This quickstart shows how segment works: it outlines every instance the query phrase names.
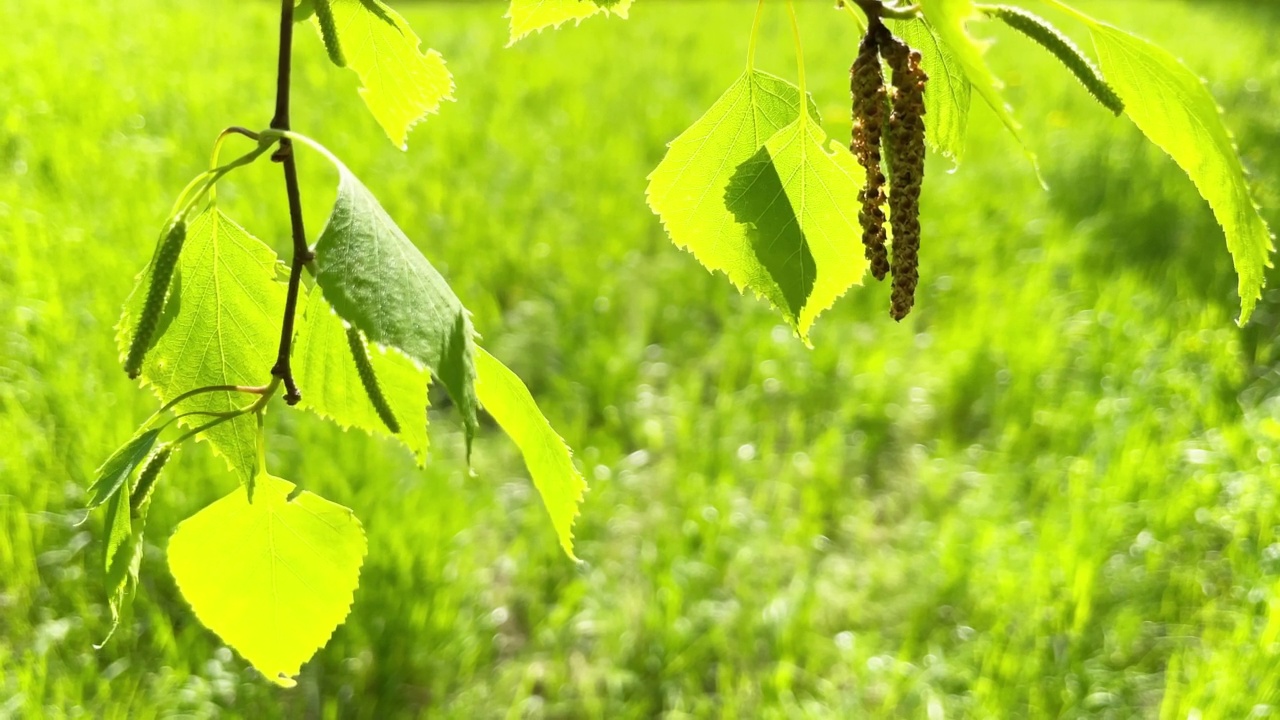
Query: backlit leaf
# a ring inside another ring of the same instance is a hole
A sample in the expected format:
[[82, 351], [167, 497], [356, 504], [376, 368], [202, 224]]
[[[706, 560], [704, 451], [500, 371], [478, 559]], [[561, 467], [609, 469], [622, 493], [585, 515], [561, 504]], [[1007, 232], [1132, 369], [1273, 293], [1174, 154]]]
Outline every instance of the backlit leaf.
[[430, 369], [440, 379], [462, 415], [468, 448], [477, 428], [474, 361], [475, 345], [470, 315], [444, 279], [389, 216], [366, 187], [341, 163], [331, 157], [341, 176], [333, 211], [316, 245], [317, 282], [326, 300], [343, 319], [360, 330], [371, 342], [396, 349]]
[[452, 100], [453, 80], [442, 56], [435, 50], [419, 51], [421, 41], [403, 17], [379, 0], [325, 0], [332, 23], [326, 18], [323, 24], [319, 6], [313, 21], [334, 61], [340, 59], [359, 76], [363, 86], [359, 92], [371, 112], [396, 146], [406, 149], [409, 130], [426, 115], [437, 111], [442, 100]]
[[344, 428], [355, 427], [372, 434], [396, 437], [412, 451], [420, 465], [425, 463], [428, 444], [427, 419], [429, 372], [395, 350], [369, 349], [370, 360], [383, 393], [400, 424], [400, 433], [393, 434], [379, 416], [362, 383], [349, 348], [344, 324], [324, 299], [320, 290], [314, 289], [305, 303], [293, 357], [293, 367], [299, 386], [305, 389], [301, 406], [336, 422]]
[[[274, 364], [284, 306], [285, 286], [277, 280], [278, 257], [272, 250], [213, 207], [191, 222], [156, 341], [144, 363], [141, 378], [164, 403], [191, 389], [217, 385], [262, 386], [271, 380], [270, 370]], [[223, 423], [202, 434], [226, 460], [231, 470], [246, 484], [254, 477], [256, 458], [256, 426], [252, 416], [244, 416]], [[175, 411], [227, 412], [249, 404], [255, 397], [235, 392], [211, 392], [197, 395], [181, 402]], [[127, 351], [132, 325], [137, 322], [136, 296], [146, 291], [147, 275], [145, 271], [125, 308], [117, 338], [122, 354]], [[209, 417], [194, 416], [179, 421], [189, 427], [207, 422]]]
[[922, 55], [921, 66], [929, 78], [925, 92], [926, 120], [926, 139], [933, 150], [959, 163], [963, 154], [971, 102], [972, 86], [955, 52], [924, 19], [916, 18], [911, 20], [890, 20], [889, 24], [893, 32]]
[[868, 267], [860, 237], [858, 193], [865, 177], [853, 156], [842, 145], [831, 141], [830, 152], [823, 147], [828, 138], [810, 116], [802, 116], [770, 138], [761, 150], [738, 168], [725, 197], [729, 208], [746, 228], [752, 249], [789, 302], [782, 309], [803, 340], [808, 341], [808, 332], [816, 318], [853, 284], [860, 282]]
[[511, 0], [506, 17], [510, 20], [510, 39], [509, 44], [513, 44], [525, 36], [548, 27], [557, 27], [571, 20], [577, 23], [598, 13], [612, 14], [625, 19], [633, 0]]
[[785, 187], [767, 148], [763, 146], [752, 157], [738, 167], [725, 193], [725, 205], [740, 223], [744, 224], [756, 258], [769, 273], [785, 300], [784, 312], [795, 325], [816, 281], [816, 265], [807, 240], [787, 197]]
[[295, 484], [263, 473], [257, 478], [253, 503], [243, 489], [238, 489], [179, 524], [168, 545], [168, 564], [181, 592], [201, 622], [272, 681], [290, 687], [302, 667], [328, 639], [349, 612], [367, 545], [362, 527], [351, 511], [305, 490], [290, 498]]
[[524, 383], [508, 368], [482, 348], [478, 348], [476, 389], [481, 404], [519, 448], [551, 519], [563, 549], [574, 560], [572, 527], [586, 489], [585, 480], [573, 464], [570, 449], [542, 414]]
[[1247, 323], [1264, 286], [1264, 268], [1271, 266], [1272, 236], [1253, 200], [1239, 156], [1212, 95], [1197, 76], [1171, 54], [1149, 42], [1102, 22], [1089, 22], [1103, 72], [1125, 104], [1125, 112], [1151, 141], [1168, 153], [1189, 176], [1212, 209], [1223, 230], [1238, 276], [1238, 290], [1241, 301], [1240, 325]]
[[[659, 215], [674, 244], [690, 251], [709, 270], [724, 272], [739, 289], [749, 288], [786, 313], [791, 305], [786, 294], [753, 250], [748, 225], [741, 225], [725, 204], [726, 189], [739, 166], [758, 152], [767, 140], [799, 115], [799, 89], [784, 80], [753, 69], [740, 77], [695, 123], [669, 144], [667, 155], [648, 177], [647, 203]], [[817, 120], [817, 108], [809, 102], [809, 113]]]
[[111, 622], [106, 637], [99, 643], [99, 647], [111, 637], [118, 625], [121, 609], [127, 594], [127, 584], [130, 577], [136, 578], [141, 556], [141, 523], [135, 528], [132, 522], [129, 500], [129, 484], [126, 480], [120, 491], [113, 494], [107, 502], [105, 520], [106, 538], [104, 544], [103, 564], [108, 604], [111, 616]]
[[90, 497], [87, 507], [95, 508], [118, 493], [126, 481], [147, 457], [159, 436], [161, 430], [152, 428], [136, 434], [123, 446], [115, 451], [102, 465], [97, 471], [97, 477], [88, 490]]
[[1000, 91], [1001, 85], [988, 68], [983, 57], [985, 43], [980, 43], [969, 34], [966, 28], [967, 22], [979, 15], [972, 0], [920, 0], [920, 5], [929, 24], [945, 46], [951, 49], [955, 59], [973, 87], [1020, 144], [1038, 173], [1038, 167], [1035, 156], [1023, 140], [1021, 127], [1014, 118]]

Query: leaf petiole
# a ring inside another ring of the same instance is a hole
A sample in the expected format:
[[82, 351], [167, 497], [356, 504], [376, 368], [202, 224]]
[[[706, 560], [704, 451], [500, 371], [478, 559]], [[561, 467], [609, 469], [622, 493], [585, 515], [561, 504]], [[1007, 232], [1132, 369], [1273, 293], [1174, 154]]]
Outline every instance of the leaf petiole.
[[787, 6], [792, 28], [798, 67], [798, 80], [797, 84], [800, 98], [800, 118], [802, 122], [808, 117], [806, 101], [807, 95], [805, 65], [798, 20], [792, 0], [787, 0]]
[[865, 34], [868, 27], [868, 23], [864, 18], [864, 16], [855, 11], [854, 7], [851, 1], [841, 0], [839, 6], [844, 9], [858, 26], [860, 31]]
[[193, 412], [182, 415], [214, 415], [216, 419], [192, 429], [181, 435], [170, 444], [177, 445], [203, 432], [230, 420], [247, 414], [254, 413], [261, 415], [261, 411], [274, 395], [280, 384], [280, 378], [273, 378], [273, 380], [263, 391], [260, 398], [253, 403], [232, 411], [220, 412]]
[[[218, 168], [221, 149], [225, 141], [232, 135], [239, 134], [261, 144], [260, 134], [239, 126], [232, 126], [225, 129], [220, 133], [215, 141], [211, 155], [210, 168], [209, 173], [215, 172]], [[216, 184], [209, 187], [208, 193], [211, 202], [216, 202]]]
[[762, 18], [765, 0], [759, 0], [756, 10], [751, 30], [748, 48], [747, 68], [748, 72], [754, 69], [755, 63], [755, 58], [758, 36]]
[[183, 393], [166, 403], [152, 414], [143, 424], [143, 428], [152, 423], [161, 415], [170, 410], [183, 401], [198, 395], [214, 392], [238, 392], [261, 395], [265, 395], [272, 390], [272, 384], [257, 387], [233, 385], [216, 385], [197, 388]]
[[[197, 203], [207, 195], [211, 195], [213, 189], [217, 182], [234, 170], [252, 163], [278, 142], [278, 138], [268, 138], [265, 133], [259, 136], [259, 145], [249, 152], [225, 164], [203, 172], [191, 181], [178, 197], [170, 216], [170, 221], [177, 217], [185, 217]], [[215, 143], [214, 157], [216, 162], [219, 147], [228, 132], [224, 132]]]

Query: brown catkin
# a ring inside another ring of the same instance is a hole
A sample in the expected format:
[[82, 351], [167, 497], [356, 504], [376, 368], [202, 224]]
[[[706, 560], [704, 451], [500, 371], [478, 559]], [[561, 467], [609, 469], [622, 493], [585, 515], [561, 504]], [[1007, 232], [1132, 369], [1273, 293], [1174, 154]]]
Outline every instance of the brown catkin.
[[890, 221], [893, 233], [891, 269], [893, 276], [891, 315], [895, 320], [902, 320], [911, 310], [918, 281], [918, 253], [920, 244], [919, 201], [924, 174], [925, 154], [924, 93], [928, 77], [921, 67], [921, 55], [899, 40], [890, 36], [881, 43], [882, 52], [892, 71], [893, 98], [887, 133], [887, 151], [890, 174], [889, 187]]
[[890, 269], [885, 243], [886, 239], [884, 206], [886, 198], [884, 190], [886, 179], [881, 167], [882, 158], [881, 143], [885, 120], [889, 110], [889, 100], [880, 59], [880, 43], [883, 25], [876, 23], [867, 33], [860, 45], [859, 53], [851, 68], [852, 128], [851, 152], [864, 169], [866, 177], [864, 188], [859, 192], [860, 210], [859, 218], [862, 229], [862, 240], [872, 273], [879, 280], [883, 280]]

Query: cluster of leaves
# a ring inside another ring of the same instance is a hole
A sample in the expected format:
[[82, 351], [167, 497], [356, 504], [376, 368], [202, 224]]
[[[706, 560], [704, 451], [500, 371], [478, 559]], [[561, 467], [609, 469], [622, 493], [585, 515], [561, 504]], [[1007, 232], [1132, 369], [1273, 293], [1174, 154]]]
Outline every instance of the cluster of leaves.
[[[153, 390], [163, 405], [100, 469], [90, 492], [90, 508], [105, 507], [104, 569], [114, 629], [131, 586], [136, 586], [147, 508], [166, 461], [187, 439], [206, 440], [243, 486], [179, 524], [169, 543], [168, 564], [179, 588], [199, 619], [272, 681], [287, 686], [348, 614], [366, 550], [364, 533], [353, 512], [270, 474], [266, 466], [264, 422], [268, 404], [281, 382], [271, 374], [287, 304], [287, 268], [273, 250], [227, 216], [217, 205], [216, 182], [285, 142], [309, 148], [330, 162], [338, 174], [337, 198], [306, 263], [315, 282], [300, 295], [291, 359], [306, 409], [343, 426], [399, 439], [421, 464], [426, 461], [428, 388], [433, 379], [443, 385], [461, 415], [469, 450], [483, 408], [520, 448], [565, 552], [573, 558], [572, 525], [586, 487], [567, 446], [551, 427], [518, 376], [478, 345], [469, 312], [440, 274], [354, 174], [330, 151], [302, 134], [268, 129], [254, 134], [257, 146], [227, 165], [215, 165], [227, 132], [214, 150], [215, 167], [197, 177], [180, 196], [150, 262], [139, 276], [116, 330], [122, 361], [131, 375]], [[420, 51], [418, 39], [401, 16], [376, 0], [316, 0], [298, 16], [315, 22], [335, 63], [349, 67], [362, 77], [361, 96], [393, 142], [403, 147], [411, 126], [451, 96], [453, 83], [438, 52]]]
[[[354, 513], [269, 474], [265, 461], [263, 416], [280, 383], [271, 376], [281, 317], [290, 312], [284, 266], [273, 250], [223, 214], [216, 204], [216, 182], [285, 142], [310, 148], [331, 162], [338, 175], [338, 196], [307, 264], [314, 281], [295, 307], [300, 316], [291, 358], [304, 393], [302, 407], [347, 427], [396, 438], [425, 463], [427, 389], [433, 378], [445, 387], [462, 417], [469, 449], [483, 407], [519, 446], [565, 551], [573, 557], [571, 527], [586, 486], [564, 445], [517, 376], [477, 345], [469, 313], [442, 277], [353, 173], [322, 145], [293, 131], [263, 130], [249, 153], [198, 176], [181, 195], [120, 320], [121, 360], [164, 404], [104, 465], [90, 491], [90, 507], [105, 506], [107, 533], [104, 562], [113, 619], [136, 579], [147, 506], [167, 460], [190, 438], [206, 439], [244, 486], [180, 524], [169, 544], [169, 567], [198, 617], [269, 678], [286, 685], [347, 615], [367, 545]], [[865, 170], [844, 143], [827, 138], [806, 87], [799, 31], [793, 12], [799, 70], [796, 84], [755, 68], [753, 52], [764, 0], [756, 11], [746, 69], [695, 123], [677, 137], [648, 179], [647, 200], [674, 241], [708, 267], [772, 303], [805, 343], [816, 318], [867, 273], [859, 217]], [[1221, 222], [1239, 277], [1243, 324], [1259, 296], [1272, 240], [1250, 196], [1243, 169], [1211, 95], [1194, 74], [1163, 49], [1052, 0], [1091, 31], [1101, 69], [1050, 23], [1021, 8], [977, 5], [971, 0], [925, 0], [907, 8], [871, 0], [836, 3], [865, 29], [862, 13], [874, 14], [917, 53], [928, 84], [924, 94], [925, 138], [930, 148], [959, 164], [973, 94], [982, 99], [1025, 148], [1020, 130], [968, 26], [972, 20], [1002, 20], [1054, 54], [1106, 108], [1127, 116], [1188, 173]], [[405, 148], [411, 127], [453, 97], [454, 82], [440, 53], [426, 49], [403, 18], [380, 0], [301, 0], [294, 18], [313, 23], [332, 62], [359, 75], [361, 97], [395, 146]], [[510, 0], [511, 43], [539, 30], [599, 14], [626, 17], [634, 0]]]
[[[848, 153], [821, 133], [814, 104], [805, 95], [802, 57], [798, 86], [757, 70], [749, 58], [747, 71], [691, 127], [670, 143], [667, 155], [649, 177], [648, 200], [676, 244], [692, 252], [709, 270], [723, 272], [740, 290], [749, 288], [776, 307], [805, 342], [814, 319], [863, 276], [868, 266], [858, 249], [855, 220], [865, 177], [851, 172]], [[969, 0], [920, 0], [918, 6], [904, 7], [868, 0], [838, 0], [863, 29], [866, 22], [853, 5], [883, 21], [921, 57], [921, 67], [930, 79], [924, 96], [927, 145], [958, 164], [962, 156], [971, 101], [975, 91], [1021, 144], [1034, 167], [1037, 162], [983, 57], [984, 45], [968, 32], [972, 20], [1001, 20], [1056, 56], [1105, 108], [1128, 117], [1187, 172], [1222, 224], [1239, 277], [1240, 323], [1246, 323], [1260, 294], [1273, 240], [1252, 199], [1241, 163], [1211, 95], [1196, 76], [1169, 53], [1144, 40], [1054, 1], [1090, 29], [1102, 68], [1098, 68], [1073, 42], [1047, 21], [1020, 7], [979, 5]]]

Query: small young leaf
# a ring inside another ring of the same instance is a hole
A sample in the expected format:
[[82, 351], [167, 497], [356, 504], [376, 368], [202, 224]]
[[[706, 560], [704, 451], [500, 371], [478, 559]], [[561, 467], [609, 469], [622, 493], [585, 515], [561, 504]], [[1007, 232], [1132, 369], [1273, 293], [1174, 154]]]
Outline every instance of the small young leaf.
[[550, 27], [558, 27], [571, 19], [577, 23], [597, 13], [611, 14], [626, 19], [633, 0], [511, 0], [506, 16], [510, 21], [510, 35], [509, 46], [531, 33]]
[[1174, 56], [1151, 43], [1112, 26], [1075, 13], [1089, 24], [1102, 68], [1124, 102], [1126, 113], [1149, 139], [1167, 153], [1186, 172], [1211, 207], [1223, 230], [1238, 276], [1238, 290], [1241, 301], [1240, 325], [1247, 323], [1264, 286], [1264, 268], [1271, 266], [1270, 254], [1274, 249], [1272, 236], [1253, 200], [1239, 156], [1212, 95], [1199, 78]]
[[920, 0], [920, 5], [929, 24], [943, 43], [952, 50], [956, 59], [973, 87], [993, 111], [1022, 147], [1027, 157], [1039, 173], [1037, 159], [1023, 140], [1021, 127], [1014, 118], [1000, 91], [1000, 84], [988, 68], [982, 56], [984, 47], [966, 31], [966, 23], [978, 14], [973, 0]]
[[391, 415], [398, 421], [399, 431], [392, 433], [373, 404], [363, 385], [346, 338], [348, 330], [326, 301], [320, 289], [313, 289], [305, 304], [294, 352], [293, 367], [299, 386], [306, 388], [301, 406], [336, 422], [344, 428], [356, 427], [368, 433], [395, 437], [413, 452], [419, 465], [425, 464], [428, 446], [427, 419], [429, 372], [396, 350], [365, 349]]
[[127, 483], [108, 500], [105, 524], [107, 535], [104, 545], [104, 555], [105, 585], [111, 621], [107, 634], [95, 647], [101, 648], [110, 638], [118, 626], [121, 611], [128, 597], [130, 581], [136, 586], [143, 548], [143, 531], [146, 520], [145, 508], [134, 518], [130, 508], [128, 487]]
[[367, 188], [342, 164], [331, 157], [341, 176], [333, 211], [316, 244], [317, 281], [327, 301], [342, 318], [361, 331], [372, 342], [394, 348], [429, 368], [444, 386], [462, 414], [468, 449], [477, 427], [475, 387], [474, 334], [469, 313], [439, 273], [383, 209]]
[[983, 6], [983, 13], [998, 19], [1035, 41], [1060, 60], [1067, 69], [1071, 71], [1096, 100], [1117, 116], [1124, 112], [1124, 103], [1107, 83], [1090, 59], [1076, 46], [1074, 42], [1046, 20], [1021, 8], [1009, 6]]
[[[279, 324], [284, 310], [285, 286], [277, 280], [278, 258], [272, 250], [214, 208], [206, 211], [191, 222], [178, 264], [179, 282], [175, 281], [158, 336], [142, 368], [142, 380], [165, 402], [189, 390], [216, 385], [260, 385], [269, 380], [279, 338]], [[243, 482], [252, 480], [256, 462], [256, 429], [253, 417], [243, 416], [219, 425], [203, 434]], [[248, 404], [244, 394], [231, 392], [202, 393], [180, 403], [177, 411], [227, 412]], [[118, 342], [124, 352], [137, 320], [137, 306], [131, 295], [119, 324]], [[208, 419], [198, 417], [179, 421], [188, 427]], [[138, 288], [146, 288], [146, 273], [142, 274]]]
[[362, 526], [350, 510], [305, 491], [293, 495], [294, 484], [264, 473], [258, 477], [252, 504], [243, 489], [236, 490], [179, 524], [168, 545], [168, 564], [180, 590], [200, 621], [240, 654], [267, 678], [285, 687], [293, 686], [302, 665], [320, 649], [349, 612], [367, 545]]
[[125, 445], [118, 449], [98, 468], [95, 481], [88, 490], [90, 497], [87, 507], [91, 509], [99, 506], [116, 495], [136, 468], [142, 464], [154, 446], [160, 434], [160, 429], [148, 429], [134, 435]]
[[481, 404], [519, 448], [551, 519], [564, 551], [574, 560], [572, 527], [586, 489], [585, 480], [573, 464], [571, 451], [542, 414], [524, 383], [508, 368], [482, 348], [477, 348], [477, 391]]
[[[752, 70], [740, 76], [700, 119], [669, 144], [667, 155], [648, 177], [647, 200], [652, 210], [659, 215], [674, 244], [689, 251], [709, 270], [724, 272], [739, 290], [749, 288], [785, 313], [793, 304], [753, 249], [749, 227], [738, 222], [725, 204], [725, 194], [737, 168], [756, 154], [769, 138], [799, 115], [800, 100], [798, 87], [767, 73]], [[808, 111], [817, 122], [817, 109], [810, 100]]]
[[972, 86], [955, 52], [922, 17], [909, 20], [888, 20], [891, 30], [912, 48], [918, 50], [922, 56], [921, 65], [929, 79], [925, 89], [926, 123], [926, 139], [932, 149], [958, 164], [962, 158], [971, 102]]
[[363, 85], [359, 92], [371, 112], [397, 148], [406, 149], [409, 130], [428, 114], [437, 112], [441, 101], [453, 99], [454, 82], [442, 56], [435, 50], [419, 51], [421, 41], [403, 17], [379, 0], [323, 0], [316, 4], [315, 25], [335, 64], [347, 67], [356, 72]]

